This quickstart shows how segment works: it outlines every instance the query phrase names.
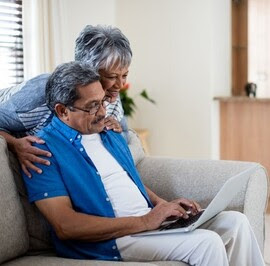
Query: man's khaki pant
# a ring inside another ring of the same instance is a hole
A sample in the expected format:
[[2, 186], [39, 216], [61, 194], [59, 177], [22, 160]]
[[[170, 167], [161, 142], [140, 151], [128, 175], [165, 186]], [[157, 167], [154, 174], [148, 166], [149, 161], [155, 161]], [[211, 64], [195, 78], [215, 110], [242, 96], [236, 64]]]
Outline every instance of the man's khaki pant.
[[188, 233], [181, 233], [162, 235], [135, 237], [127, 236], [117, 239], [117, 246], [124, 261], [162, 261], [166, 260], [181, 261], [185, 262], [191, 265], [220, 266], [224, 265], [241, 266], [260, 266], [264, 265], [264, 261], [255, 237], [248, 220], [245, 215], [239, 212], [229, 211], [221, 213], [207, 222], [198, 229]]

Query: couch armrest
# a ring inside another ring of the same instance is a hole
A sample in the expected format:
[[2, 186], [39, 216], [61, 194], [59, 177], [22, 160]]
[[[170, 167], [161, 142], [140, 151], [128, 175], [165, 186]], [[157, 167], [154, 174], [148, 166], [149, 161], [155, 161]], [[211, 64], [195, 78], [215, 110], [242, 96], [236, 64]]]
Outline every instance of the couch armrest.
[[143, 148], [141, 144], [141, 142], [135, 130], [131, 129], [129, 129], [129, 141], [128, 145], [132, 155], [135, 165], [137, 165], [140, 161], [144, 159], [145, 155]]
[[[153, 157], [145, 157], [137, 166], [144, 183], [152, 189], [156, 193], [165, 199], [170, 200], [179, 197], [183, 197], [192, 199], [198, 201], [202, 207], [206, 207], [216, 194], [228, 178], [248, 168], [256, 163], [232, 161], [196, 160], [185, 160], [169, 158]], [[264, 168], [261, 165], [250, 177], [246, 184], [243, 184], [243, 188], [226, 209], [235, 210], [242, 212], [247, 216], [254, 231], [261, 249], [263, 251], [264, 239], [264, 215], [266, 208], [268, 196], [268, 177]]]

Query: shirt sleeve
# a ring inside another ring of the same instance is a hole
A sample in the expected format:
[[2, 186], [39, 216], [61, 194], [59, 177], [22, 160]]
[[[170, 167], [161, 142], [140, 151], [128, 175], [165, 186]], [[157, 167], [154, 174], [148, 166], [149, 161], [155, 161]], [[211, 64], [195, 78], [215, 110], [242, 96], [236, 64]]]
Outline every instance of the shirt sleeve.
[[[24, 183], [25, 183], [28, 194], [28, 201], [33, 202], [39, 200], [60, 196], [68, 196], [68, 193], [62, 178], [61, 174], [60, 169], [53, 155], [52, 157], [42, 157], [45, 159], [51, 161], [49, 166], [41, 164], [34, 164], [38, 167], [43, 170], [41, 174], [31, 171], [32, 178], [27, 177], [23, 172]], [[36, 143], [35, 146], [41, 149], [49, 151], [49, 150], [45, 144], [41, 145]]]
[[107, 116], [112, 116], [119, 122], [120, 122], [124, 115], [124, 113], [121, 101], [120, 96], [118, 96], [115, 102], [109, 104], [106, 108], [106, 112]]
[[1, 104], [0, 107], [0, 131], [3, 131], [9, 133], [22, 132], [26, 129], [25, 128], [19, 119], [14, 110], [15, 109], [10, 108], [5, 104]]
[[[45, 88], [47, 81], [49, 77], [49, 74], [43, 74], [36, 77], [11, 88], [5, 89], [3, 93], [1, 93], [0, 98], [0, 130], [9, 133], [22, 133], [27, 131], [28, 129], [25, 125], [20, 118], [18, 114], [22, 116], [26, 113], [30, 112], [35, 109], [45, 104]], [[33, 127], [40, 122], [38, 119], [34, 120], [32, 119], [31, 123], [31, 127]], [[40, 120], [44, 117], [40, 116]]]
[[128, 130], [127, 120], [125, 116], [124, 115], [120, 122], [121, 128], [122, 126], [122, 131], [121, 135], [123, 136], [127, 143], [128, 144], [130, 143], [129, 128]]

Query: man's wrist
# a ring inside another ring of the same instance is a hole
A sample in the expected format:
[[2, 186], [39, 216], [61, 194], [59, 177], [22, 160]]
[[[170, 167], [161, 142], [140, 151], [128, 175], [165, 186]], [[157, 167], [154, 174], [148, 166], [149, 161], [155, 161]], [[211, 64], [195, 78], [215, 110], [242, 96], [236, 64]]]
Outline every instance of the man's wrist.
[[153, 206], [155, 206], [159, 204], [166, 203], [167, 201], [159, 197], [157, 197], [154, 199], [155, 200], [151, 202], [155, 205]]
[[144, 215], [140, 217], [139, 216], [141, 223], [141, 228], [140, 232], [144, 231], [148, 231], [149, 229], [148, 223], [147, 220], [147, 216], [146, 215], [148, 214]]

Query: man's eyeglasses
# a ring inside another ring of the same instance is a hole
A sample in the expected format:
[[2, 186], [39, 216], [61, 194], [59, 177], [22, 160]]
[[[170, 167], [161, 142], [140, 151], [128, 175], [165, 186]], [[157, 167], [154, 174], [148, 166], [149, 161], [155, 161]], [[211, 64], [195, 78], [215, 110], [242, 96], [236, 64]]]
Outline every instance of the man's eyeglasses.
[[73, 109], [75, 109], [88, 113], [90, 115], [92, 115], [96, 114], [99, 110], [102, 105], [104, 109], [105, 108], [109, 105], [111, 101], [111, 97], [106, 96], [99, 102], [95, 102], [87, 109], [82, 108], [74, 106], [68, 106], [68, 108], [72, 111], [76, 111]]

